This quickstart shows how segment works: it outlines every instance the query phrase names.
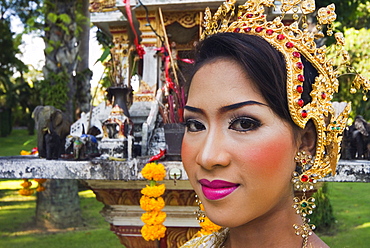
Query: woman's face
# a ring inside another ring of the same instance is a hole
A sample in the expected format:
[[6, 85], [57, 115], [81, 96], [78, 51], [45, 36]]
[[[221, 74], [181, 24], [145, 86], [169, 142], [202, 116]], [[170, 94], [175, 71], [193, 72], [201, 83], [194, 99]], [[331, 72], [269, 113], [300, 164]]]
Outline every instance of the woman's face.
[[204, 205], [208, 217], [218, 225], [230, 227], [236, 227], [264, 217], [283, 209], [292, 211], [292, 194], [291, 177], [295, 167], [294, 157], [298, 149], [294, 141], [293, 128], [273, 112], [241, 67], [232, 60], [219, 59], [202, 66], [194, 76], [189, 91], [188, 100], [185, 112], [185, 119], [187, 127], [182, 145], [182, 160], [192, 185]]

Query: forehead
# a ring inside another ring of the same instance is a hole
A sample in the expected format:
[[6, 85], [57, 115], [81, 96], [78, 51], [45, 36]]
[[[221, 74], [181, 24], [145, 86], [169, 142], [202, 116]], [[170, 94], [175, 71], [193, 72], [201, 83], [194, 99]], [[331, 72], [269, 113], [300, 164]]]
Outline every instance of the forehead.
[[216, 97], [220, 100], [222, 99], [227, 100], [230, 102], [250, 100], [249, 98], [257, 98], [265, 102], [262, 95], [257, 88], [255, 84], [241, 65], [232, 59], [224, 58], [219, 58], [208, 62], [201, 66], [195, 74], [191, 82], [188, 94], [188, 102], [194, 100], [195, 97], [202, 101]]

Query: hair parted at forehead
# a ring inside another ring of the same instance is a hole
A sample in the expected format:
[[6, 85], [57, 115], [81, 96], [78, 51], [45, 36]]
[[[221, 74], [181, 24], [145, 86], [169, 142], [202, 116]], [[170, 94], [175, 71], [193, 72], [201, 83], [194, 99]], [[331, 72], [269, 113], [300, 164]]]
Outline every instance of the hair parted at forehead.
[[[314, 122], [317, 133], [316, 152], [313, 165], [307, 172], [311, 177], [319, 179], [330, 173], [335, 174], [336, 165], [339, 158], [340, 144], [350, 111], [350, 102], [337, 113], [331, 100], [338, 89], [338, 66], [346, 66], [357, 75], [351, 87], [358, 89], [363, 88], [366, 93], [370, 88], [370, 82], [355, 72], [353, 68], [348, 66], [349, 60], [348, 52], [344, 48], [344, 38], [342, 33], [335, 33], [337, 44], [337, 58], [341, 58], [341, 63], [334, 66], [334, 59], [326, 57], [326, 47], [317, 47], [315, 40], [325, 36], [322, 31], [324, 24], [327, 28], [327, 35], [333, 35], [333, 23], [336, 18], [334, 3], [317, 11], [317, 24], [314, 30], [308, 29], [307, 15], [314, 13], [316, 9], [314, 0], [283, 0], [279, 1], [269, 0], [249, 0], [235, 8], [236, 0], [231, 0], [223, 3], [213, 15], [208, 7], [204, 16], [204, 28], [197, 58], [196, 69], [200, 67], [212, 57], [222, 56], [231, 57], [244, 67], [274, 111], [281, 114], [285, 119], [284, 110], [279, 106], [272, 105], [284, 105], [294, 123], [301, 128], [305, 127], [309, 120]], [[281, 14], [271, 20], [267, 20], [267, 11], [272, 8], [281, 10]], [[284, 18], [290, 13], [294, 22], [290, 24], [284, 24]], [[255, 40], [245, 48], [241, 40]], [[228, 38], [228, 42], [217, 41], [217, 36]], [[275, 102], [274, 97], [283, 98]], [[243, 38], [252, 36], [256, 38]], [[230, 39], [235, 39], [232, 43]], [[281, 83], [285, 84], [282, 88]]]
[[[284, 120], [294, 124], [289, 112], [287, 98], [286, 79], [286, 63], [283, 55], [263, 39], [257, 36], [235, 33], [219, 33], [211, 36], [199, 43], [195, 55], [195, 65], [193, 74], [197, 72], [204, 64], [219, 58], [229, 58], [240, 64], [245, 71], [252, 80], [254, 84], [265, 99], [273, 111]], [[303, 72], [305, 77], [304, 88], [312, 89], [312, 84], [318, 73], [306, 60], [302, 60], [307, 69]], [[302, 93], [302, 97], [306, 103], [310, 102], [311, 98], [308, 90]]]

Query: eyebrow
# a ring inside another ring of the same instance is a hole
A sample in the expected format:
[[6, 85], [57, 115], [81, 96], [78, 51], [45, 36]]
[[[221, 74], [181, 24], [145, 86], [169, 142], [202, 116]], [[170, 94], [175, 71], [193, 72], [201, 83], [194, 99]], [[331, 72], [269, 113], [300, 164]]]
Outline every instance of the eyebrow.
[[220, 112], [225, 112], [236, 109], [240, 108], [244, 106], [251, 105], [257, 105], [268, 106], [268, 105], [263, 103], [251, 100], [252, 101], [246, 101], [229, 105], [221, 107], [220, 110]]
[[[268, 106], [268, 105], [263, 103], [251, 100], [252, 101], [246, 101], [229, 105], [221, 107], [219, 111], [221, 112], [225, 112], [243, 107], [243, 106], [252, 105], [257, 105]], [[199, 113], [203, 114], [204, 112], [202, 109], [186, 105], [184, 108], [189, 111], [192, 112]]]

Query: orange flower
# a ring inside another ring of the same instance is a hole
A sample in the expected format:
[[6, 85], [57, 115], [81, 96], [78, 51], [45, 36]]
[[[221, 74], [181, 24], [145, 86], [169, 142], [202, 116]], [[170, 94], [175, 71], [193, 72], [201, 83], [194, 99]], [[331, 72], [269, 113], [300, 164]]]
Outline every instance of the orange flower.
[[141, 219], [145, 224], [150, 225], [157, 225], [161, 224], [165, 221], [166, 217], [166, 213], [161, 211], [157, 212], [158, 211], [149, 211], [151, 212], [147, 212], [142, 215]]
[[38, 192], [40, 192], [45, 191], [45, 187], [40, 185], [39, 185], [36, 190]]
[[18, 192], [19, 194], [25, 196], [29, 196], [33, 194], [34, 192], [34, 190], [32, 189], [20, 189]]
[[32, 186], [32, 182], [26, 181], [25, 181], [20, 185], [24, 188], [30, 188]]
[[203, 222], [200, 222], [200, 226], [203, 228], [198, 232], [203, 235], [207, 235], [218, 231], [222, 228], [221, 227], [215, 224], [207, 217], [205, 217]]
[[163, 184], [159, 184], [161, 185], [151, 186], [146, 185], [146, 187], [141, 190], [141, 193], [146, 196], [151, 197], [157, 198], [158, 197], [164, 194], [165, 190], [165, 185]]
[[147, 163], [141, 172], [143, 177], [149, 180], [160, 181], [162, 181], [164, 178], [166, 174], [166, 172], [165, 168], [163, 164], [151, 163]]
[[165, 236], [166, 228], [164, 225], [144, 225], [141, 230], [142, 235], [143, 237], [146, 241], [155, 240], [159, 240], [159, 239], [164, 237]]
[[164, 208], [165, 204], [165, 203], [162, 197], [154, 198], [149, 197], [145, 196], [142, 196], [140, 200], [140, 205], [143, 210], [148, 211], [159, 211]]
[[41, 184], [46, 182], [48, 180], [46, 179], [37, 179], [35, 178], [34, 180], [39, 183]]

